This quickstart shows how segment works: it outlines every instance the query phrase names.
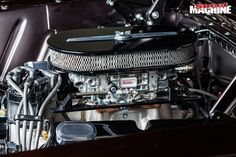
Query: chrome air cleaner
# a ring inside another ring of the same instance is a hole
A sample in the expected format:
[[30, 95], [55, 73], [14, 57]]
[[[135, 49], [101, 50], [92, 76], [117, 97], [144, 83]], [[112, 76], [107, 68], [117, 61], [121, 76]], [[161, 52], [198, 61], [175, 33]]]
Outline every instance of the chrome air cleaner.
[[148, 28], [140, 27], [130, 28], [116, 27], [114, 28], [90, 29], [81, 29], [59, 33], [49, 38], [48, 43], [50, 51], [50, 56], [49, 60], [52, 67], [63, 71], [84, 72], [92, 72], [117, 71], [129, 69], [139, 69], [162, 68], [181, 66], [192, 62], [195, 58], [195, 46], [196, 36], [193, 32], [177, 28], [164, 28], [156, 27]]

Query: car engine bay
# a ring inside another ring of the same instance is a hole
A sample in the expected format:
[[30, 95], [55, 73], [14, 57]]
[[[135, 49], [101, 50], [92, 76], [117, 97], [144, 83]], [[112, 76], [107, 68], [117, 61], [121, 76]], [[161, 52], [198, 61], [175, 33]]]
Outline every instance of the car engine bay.
[[167, 120], [182, 120], [187, 122], [191, 120], [202, 121], [228, 118], [235, 119], [235, 97], [233, 93], [236, 87], [235, 69], [236, 61], [236, 36], [235, 17], [231, 17], [216, 15], [196, 15], [188, 14], [188, 6], [199, 3], [205, 3], [198, 1], [181, 1], [178, 7], [172, 2], [164, 0], [137, 2], [130, 0], [109, 0], [100, 2], [112, 9], [111, 20], [107, 23], [98, 25], [96, 28], [92, 27], [62, 31], [50, 34], [46, 40], [46, 48], [44, 52], [44, 57], [38, 60], [28, 60], [6, 72], [1, 87], [1, 102], [0, 117], [2, 122], [0, 143], [3, 147], [1, 154], [13, 153], [38, 149], [84, 141], [123, 136], [128, 134], [153, 130], [156, 121]]

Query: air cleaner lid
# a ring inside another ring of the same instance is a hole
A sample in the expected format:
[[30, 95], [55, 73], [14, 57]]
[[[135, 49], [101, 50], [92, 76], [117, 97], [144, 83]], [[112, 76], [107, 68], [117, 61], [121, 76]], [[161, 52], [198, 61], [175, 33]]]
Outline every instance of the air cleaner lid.
[[173, 49], [194, 43], [196, 41], [197, 37], [195, 33], [191, 31], [182, 28], [172, 27], [160, 27], [155, 26], [151, 27], [114, 27], [110, 28], [90, 29], [81, 29], [63, 32], [54, 35], [48, 39], [49, 48], [55, 51], [63, 53], [69, 53], [77, 55], [97, 55], [119, 53], [125, 53], [136, 50], [140, 51], [169, 49]]

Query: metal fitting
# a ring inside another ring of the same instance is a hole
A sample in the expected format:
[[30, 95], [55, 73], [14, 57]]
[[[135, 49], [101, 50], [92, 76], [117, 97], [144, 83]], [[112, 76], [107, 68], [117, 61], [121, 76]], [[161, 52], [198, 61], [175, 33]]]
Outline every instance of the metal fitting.
[[154, 19], [158, 19], [159, 17], [159, 13], [156, 11], [155, 11], [151, 14], [153, 18]]

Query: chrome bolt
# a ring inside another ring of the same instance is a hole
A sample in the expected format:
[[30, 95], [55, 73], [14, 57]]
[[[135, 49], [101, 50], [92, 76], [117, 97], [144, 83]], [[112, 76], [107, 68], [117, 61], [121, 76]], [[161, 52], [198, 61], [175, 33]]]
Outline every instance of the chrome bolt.
[[114, 6], [115, 2], [112, 0], [107, 0], [106, 3], [107, 4], [111, 6]]
[[215, 24], [211, 22], [207, 25], [212, 26]]
[[139, 13], [135, 15], [136, 19], [141, 21], [144, 20], [143, 16]]
[[191, 26], [189, 30], [191, 31], [195, 31], [196, 29], [196, 27], [194, 25], [192, 28]]
[[7, 5], [2, 5], [0, 6], [1, 10], [8, 10], [9, 6]]
[[63, 0], [55, 0], [56, 3], [62, 3]]
[[125, 26], [126, 27], [130, 27], [132, 25], [130, 23], [126, 23]]
[[151, 21], [147, 21], [147, 25], [151, 26], [152, 24], [153, 26], [153, 22]]
[[227, 36], [231, 35], [230, 32], [226, 32], [225, 35]]
[[155, 19], [159, 18], [159, 13], [156, 11], [151, 14], [154, 20]]

